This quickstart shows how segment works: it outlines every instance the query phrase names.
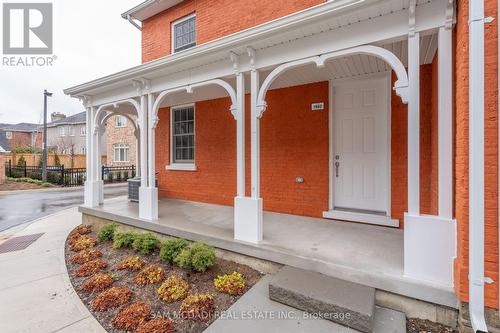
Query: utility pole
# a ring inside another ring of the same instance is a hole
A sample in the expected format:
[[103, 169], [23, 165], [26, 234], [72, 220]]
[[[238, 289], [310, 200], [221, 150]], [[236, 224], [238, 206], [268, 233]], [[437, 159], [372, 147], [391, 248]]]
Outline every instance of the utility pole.
[[43, 130], [42, 156], [42, 180], [43, 182], [47, 182], [47, 97], [52, 97], [50, 96], [54, 95], [46, 90], [44, 90], [44, 114], [43, 119], [44, 123]]

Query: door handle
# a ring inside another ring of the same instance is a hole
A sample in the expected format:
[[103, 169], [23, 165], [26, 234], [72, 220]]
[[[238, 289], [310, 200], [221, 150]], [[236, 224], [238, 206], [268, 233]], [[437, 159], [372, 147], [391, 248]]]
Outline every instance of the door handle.
[[336, 176], [338, 179], [339, 175], [339, 167], [340, 163], [338, 161], [336, 162], [335, 163]]

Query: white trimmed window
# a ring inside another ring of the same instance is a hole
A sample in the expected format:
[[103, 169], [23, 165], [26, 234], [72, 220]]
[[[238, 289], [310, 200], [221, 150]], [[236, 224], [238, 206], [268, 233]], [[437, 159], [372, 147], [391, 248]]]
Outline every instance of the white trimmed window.
[[115, 117], [116, 127], [121, 128], [126, 127], [127, 123], [127, 118], [123, 116], [119, 115]]
[[64, 127], [59, 127], [59, 136], [62, 137], [66, 136], [66, 127], [62, 126]]
[[8, 131], [4, 134], [6, 135], [6, 139], [10, 140], [11, 138], [12, 140], [12, 132]]
[[75, 127], [73, 126], [69, 126], [71, 127], [68, 127], [69, 136], [75, 136]]
[[115, 144], [114, 147], [114, 162], [129, 162], [129, 146], [130, 145], [121, 143], [119, 144]]
[[173, 53], [177, 52], [196, 46], [196, 16], [197, 15], [193, 14], [178, 20], [172, 23], [172, 33], [171, 31], [172, 39], [172, 47]]
[[172, 121], [171, 128], [172, 138], [171, 136], [172, 158], [173, 163], [179, 163], [192, 164], [194, 163], [195, 135], [194, 110], [194, 105], [173, 108], [171, 117]]
[[86, 126], [82, 126], [80, 129], [80, 135], [82, 136], [86, 136]]

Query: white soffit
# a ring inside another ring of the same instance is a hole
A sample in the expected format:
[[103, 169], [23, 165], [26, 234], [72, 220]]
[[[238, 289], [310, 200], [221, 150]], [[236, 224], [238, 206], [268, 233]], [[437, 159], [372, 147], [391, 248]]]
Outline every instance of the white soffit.
[[184, 0], [148, 0], [143, 2], [135, 7], [123, 13], [122, 17], [126, 19], [129, 15], [134, 18], [142, 22], [143, 21], [182, 2]]

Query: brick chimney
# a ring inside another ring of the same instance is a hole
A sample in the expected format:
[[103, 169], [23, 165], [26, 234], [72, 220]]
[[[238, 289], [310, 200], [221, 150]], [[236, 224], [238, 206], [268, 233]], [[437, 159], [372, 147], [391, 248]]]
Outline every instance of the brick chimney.
[[58, 112], [55, 112], [51, 114], [51, 122], [57, 121], [62, 119], [66, 118], [66, 115]]

